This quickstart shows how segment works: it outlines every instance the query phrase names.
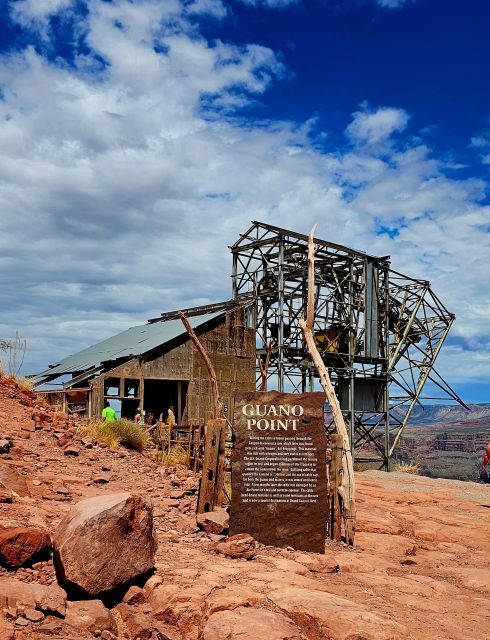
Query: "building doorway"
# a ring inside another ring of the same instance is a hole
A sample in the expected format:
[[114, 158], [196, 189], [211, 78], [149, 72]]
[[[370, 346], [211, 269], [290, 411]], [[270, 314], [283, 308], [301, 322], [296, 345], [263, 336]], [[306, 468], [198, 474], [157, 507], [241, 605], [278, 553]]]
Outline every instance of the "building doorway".
[[144, 384], [144, 400], [143, 407], [146, 415], [153, 413], [153, 422], [156, 422], [162, 413], [163, 422], [167, 417], [168, 407], [173, 406], [177, 422], [180, 423], [185, 407], [185, 401], [187, 393], [188, 381], [182, 381], [158, 380], [152, 379], [145, 379]]

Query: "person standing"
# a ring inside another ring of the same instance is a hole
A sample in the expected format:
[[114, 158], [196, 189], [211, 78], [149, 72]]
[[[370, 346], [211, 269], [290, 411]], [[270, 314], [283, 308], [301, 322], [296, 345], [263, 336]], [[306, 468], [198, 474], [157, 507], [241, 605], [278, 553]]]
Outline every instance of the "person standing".
[[139, 407], [138, 408], [136, 412], [135, 418], [134, 420], [136, 424], [143, 425], [145, 424], [145, 419], [143, 410]]
[[102, 412], [102, 417], [105, 422], [109, 422], [116, 421], [117, 417], [115, 410], [111, 407], [110, 403], [106, 400], [104, 403], [104, 408]]
[[168, 410], [166, 422], [166, 425], [171, 429], [175, 426], [176, 422], [176, 420], [174, 412], [174, 407], [170, 406]]

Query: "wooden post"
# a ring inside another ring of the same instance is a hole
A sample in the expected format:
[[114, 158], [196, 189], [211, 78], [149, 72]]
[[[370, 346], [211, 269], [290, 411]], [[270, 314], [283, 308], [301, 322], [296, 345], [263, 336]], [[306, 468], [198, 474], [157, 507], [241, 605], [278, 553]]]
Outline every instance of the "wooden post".
[[220, 418], [213, 421], [213, 423], [219, 423], [220, 431], [218, 461], [216, 477], [214, 507], [222, 507], [224, 499], [224, 488], [225, 466], [225, 453], [226, 431], [226, 419]]
[[257, 356], [258, 363], [261, 376], [261, 382], [260, 391], [267, 391], [267, 378], [270, 360], [273, 345], [272, 340], [269, 343], [265, 363], [265, 367], [262, 362], [261, 355]]
[[223, 415], [223, 406], [220, 400], [219, 391], [216, 373], [211, 361], [203, 346], [193, 330], [184, 314], [180, 310], [178, 314], [188, 333], [194, 345], [200, 354], [207, 368], [211, 385], [212, 408], [213, 410], [214, 418], [221, 418]]
[[325, 393], [331, 409], [337, 434], [341, 437], [343, 450], [342, 459], [342, 471], [337, 492], [339, 496], [339, 501], [344, 512], [345, 532], [345, 539], [348, 544], [353, 544], [355, 533], [355, 492], [353, 466], [349, 437], [339, 403], [327, 369], [316, 346], [314, 338], [315, 286], [315, 259], [316, 247], [314, 243], [314, 234], [317, 226], [315, 224], [310, 232], [308, 240], [308, 291], [306, 319], [300, 318], [299, 322], [308, 350], [318, 372], [320, 381]]
[[341, 480], [343, 451], [342, 442], [342, 438], [337, 434], [332, 434], [330, 441], [332, 456], [330, 466], [329, 503], [330, 508], [329, 529], [330, 538], [335, 541], [341, 541], [341, 507], [339, 497], [339, 488]]
[[179, 316], [185, 327], [195, 347], [200, 354], [207, 368], [211, 386], [211, 397], [212, 403], [211, 418], [207, 415], [202, 475], [200, 484], [197, 513], [211, 511], [216, 507], [222, 507], [224, 496], [225, 447], [226, 427], [226, 421], [224, 417], [223, 405], [220, 399], [218, 383], [216, 373], [208, 354], [193, 330], [184, 314], [179, 311]]
[[222, 419], [209, 420], [206, 431], [202, 475], [199, 489], [199, 493], [197, 509], [197, 514], [211, 511], [216, 507], [222, 505], [223, 499], [224, 465], [224, 450], [222, 451], [222, 442], [224, 447], [224, 437], [226, 421]]

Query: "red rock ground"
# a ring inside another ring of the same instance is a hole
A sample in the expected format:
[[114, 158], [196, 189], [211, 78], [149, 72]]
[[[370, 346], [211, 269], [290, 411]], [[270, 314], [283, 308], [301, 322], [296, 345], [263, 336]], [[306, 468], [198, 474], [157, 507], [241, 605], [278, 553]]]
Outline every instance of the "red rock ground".
[[[371, 472], [357, 474], [358, 529], [355, 549], [327, 542], [325, 556], [262, 546], [253, 560], [231, 559], [215, 553], [216, 537], [197, 530], [195, 522], [196, 496], [188, 493], [197, 487], [198, 478], [184, 468], [165, 469], [144, 455], [122, 449], [114, 451], [86, 440], [86, 446], [77, 439], [75, 428], [62, 418], [53, 424], [51, 413], [43, 429], [36, 429], [32, 417], [36, 401], [17, 387], [0, 382], [0, 437], [11, 436], [14, 446], [9, 454], [0, 455], [0, 464], [17, 470], [25, 479], [31, 494], [0, 505], [0, 527], [40, 526], [52, 533], [71, 504], [87, 496], [126, 490], [152, 497], [158, 540], [156, 572], [147, 585], [141, 603], [126, 610], [126, 625], [117, 609], [118, 634], [102, 633], [102, 638], [150, 638], [165, 640], [391, 640], [399, 639], [454, 640], [490, 638], [490, 485], [431, 479], [402, 474]], [[48, 617], [18, 629], [13, 621], [0, 620], [0, 638], [22, 640], [50, 637], [68, 639], [90, 638], [94, 635]], [[6, 577], [48, 585], [56, 581], [50, 560], [11, 572], [0, 568], [0, 581]], [[69, 429], [76, 438], [62, 443], [79, 448], [78, 456], [68, 456], [58, 440]]]

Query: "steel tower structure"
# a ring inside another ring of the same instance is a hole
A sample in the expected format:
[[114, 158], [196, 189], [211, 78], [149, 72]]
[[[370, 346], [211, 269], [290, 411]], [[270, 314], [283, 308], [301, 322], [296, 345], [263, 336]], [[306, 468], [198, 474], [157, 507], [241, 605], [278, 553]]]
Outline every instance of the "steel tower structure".
[[[378, 257], [315, 238], [318, 249], [315, 262], [316, 299], [315, 338], [325, 363], [328, 367], [349, 429], [354, 458], [357, 462], [378, 463], [380, 468], [389, 469], [390, 459], [414, 408], [422, 399], [422, 389], [428, 380], [445, 395], [423, 399], [440, 400], [449, 398], [466, 406], [433, 367], [454, 319], [431, 289], [429, 282], [408, 277], [391, 269], [389, 256]], [[254, 222], [231, 248], [233, 262], [232, 280], [234, 299], [250, 300], [250, 321], [257, 330], [257, 355], [263, 359], [271, 342], [272, 348], [268, 377], [277, 389], [301, 392], [314, 389], [316, 372], [308, 355], [298, 321], [306, 315], [308, 237], [302, 234], [259, 222]], [[327, 412], [326, 417], [327, 432], [334, 428]]]

